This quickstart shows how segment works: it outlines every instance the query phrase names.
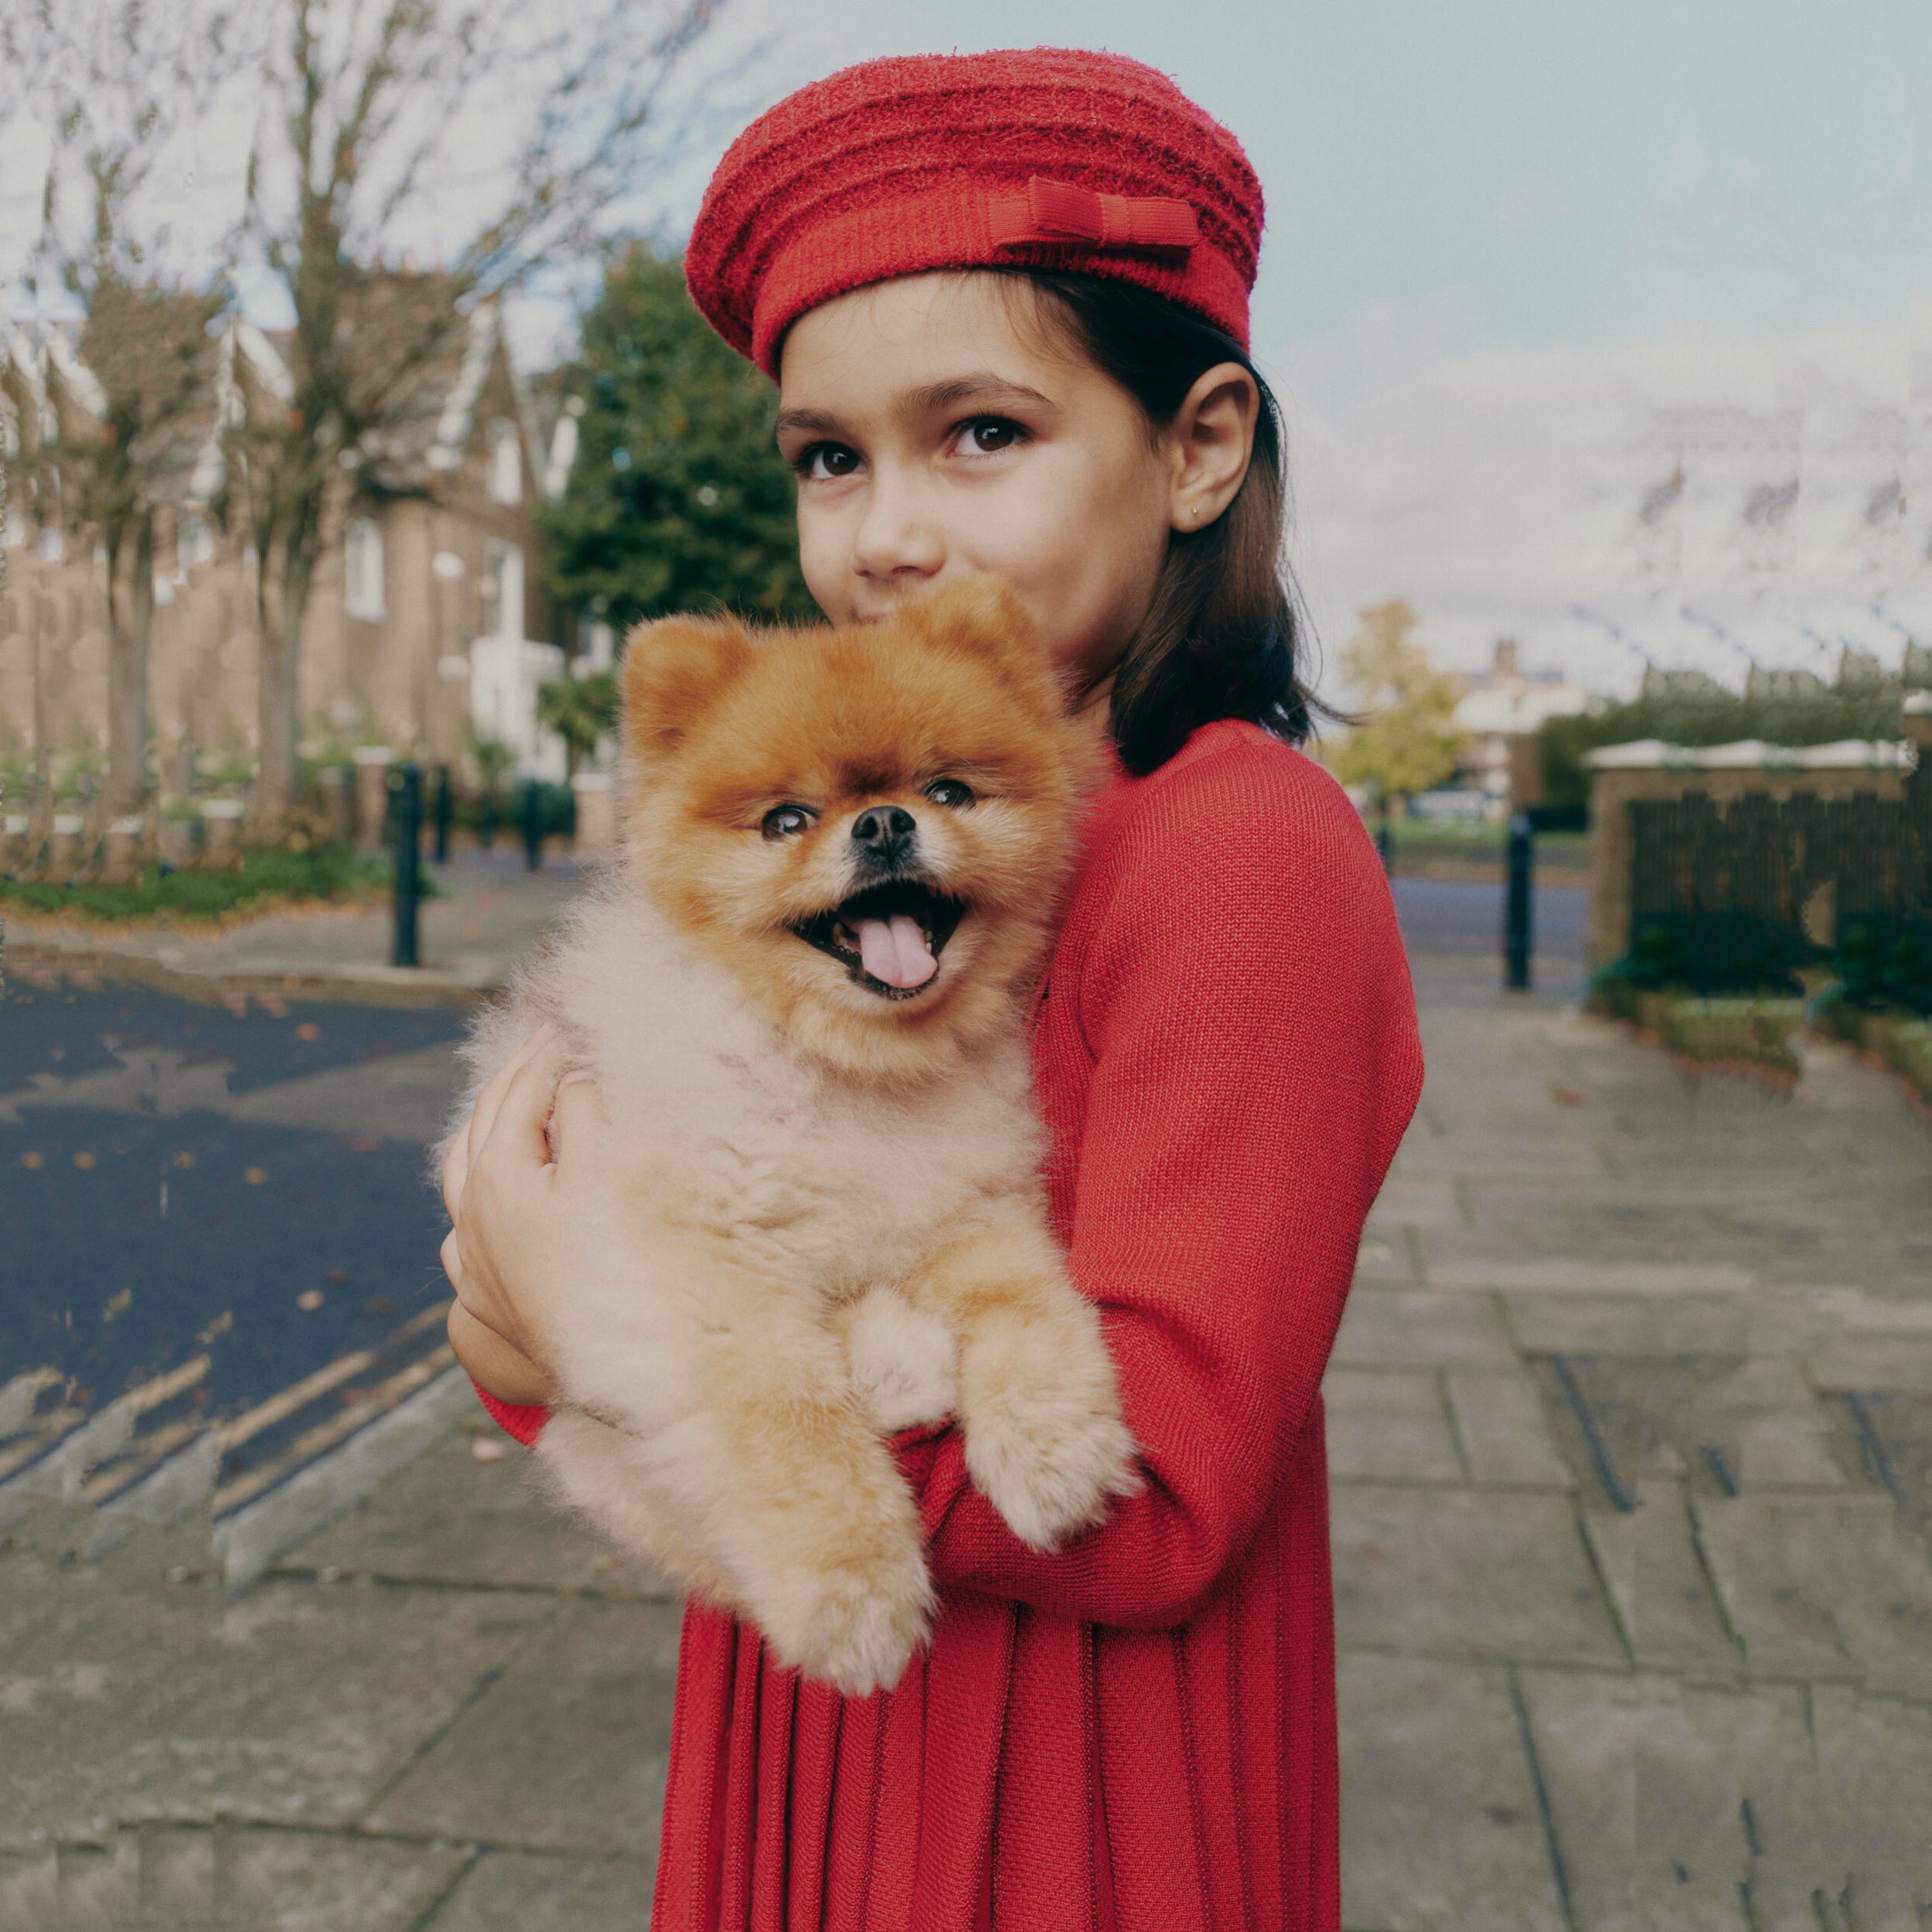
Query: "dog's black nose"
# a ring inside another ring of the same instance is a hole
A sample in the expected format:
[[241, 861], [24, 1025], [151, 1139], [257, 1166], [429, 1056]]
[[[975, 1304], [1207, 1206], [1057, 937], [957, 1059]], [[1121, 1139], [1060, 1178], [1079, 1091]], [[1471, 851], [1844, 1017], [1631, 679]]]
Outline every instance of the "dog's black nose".
[[855, 819], [850, 836], [861, 857], [871, 864], [885, 864], [899, 862], [909, 850], [916, 831], [916, 823], [911, 813], [898, 806], [881, 806], [867, 809]]

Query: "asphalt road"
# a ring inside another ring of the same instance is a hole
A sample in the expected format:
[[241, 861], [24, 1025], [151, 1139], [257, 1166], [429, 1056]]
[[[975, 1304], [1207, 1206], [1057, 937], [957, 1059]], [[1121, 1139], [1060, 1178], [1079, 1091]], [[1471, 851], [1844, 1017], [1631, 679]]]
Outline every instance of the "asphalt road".
[[424, 1152], [455, 1082], [450, 1047], [465, 1024], [461, 1012], [271, 1001], [210, 1007], [133, 988], [34, 986], [14, 973], [0, 998], [0, 1386], [25, 1370], [53, 1369], [68, 1385], [66, 1401], [87, 1410], [206, 1349], [211, 1362], [196, 1399], [212, 1418], [248, 1407], [354, 1349], [373, 1346], [448, 1291], [436, 1260], [445, 1218], [425, 1174]]

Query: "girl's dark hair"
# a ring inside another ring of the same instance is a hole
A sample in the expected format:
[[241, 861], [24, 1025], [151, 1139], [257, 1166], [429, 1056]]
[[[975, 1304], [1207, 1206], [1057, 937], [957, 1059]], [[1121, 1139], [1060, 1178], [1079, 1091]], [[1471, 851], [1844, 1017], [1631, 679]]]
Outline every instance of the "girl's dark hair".
[[1252, 721], [1294, 745], [1304, 741], [1321, 707], [1303, 683], [1304, 630], [1281, 551], [1286, 499], [1282, 417], [1273, 394], [1239, 344], [1216, 327], [1149, 291], [1118, 280], [1031, 269], [997, 271], [1026, 281], [1041, 298], [1040, 319], [1067, 334], [1091, 363], [1133, 395], [1155, 431], [1170, 423], [1197, 378], [1218, 363], [1237, 363], [1254, 377], [1260, 400], [1250, 468], [1231, 503], [1218, 519], [1197, 532], [1173, 532], [1152, 603], [1113, 673], [1111, 731], [1123, 766], [1137, 776], [1157, 768], [1199, 725], [1225, 717]]

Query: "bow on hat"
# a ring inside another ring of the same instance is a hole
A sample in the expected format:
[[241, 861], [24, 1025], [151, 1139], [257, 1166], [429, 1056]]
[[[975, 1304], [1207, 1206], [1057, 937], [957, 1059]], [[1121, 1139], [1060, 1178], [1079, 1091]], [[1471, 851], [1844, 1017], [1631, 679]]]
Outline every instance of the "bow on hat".
[[988, 201], [992, 241], [997, 247], [1066, 243], [1107, 250], [1187, 253], [1201, 238], [1194, 211], [1187, 202], [1175, 197], [1135, 197], [1099, 193], [1066, 182], [1034, 176], [1023, 191], [993, 194]]

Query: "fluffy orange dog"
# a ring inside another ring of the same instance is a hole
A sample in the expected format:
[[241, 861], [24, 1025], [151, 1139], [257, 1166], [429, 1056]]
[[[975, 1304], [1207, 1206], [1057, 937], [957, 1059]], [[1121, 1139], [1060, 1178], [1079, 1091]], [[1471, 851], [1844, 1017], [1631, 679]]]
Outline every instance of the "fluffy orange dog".
[[927, 1630], [933, 1604], [915, 1506], [881, 1434], [954, 1412], [973, 1481], [1022, 1539], [1048, 1549], [1139, 1482], [1096, 1311], [1069, 1284], [1045, 1219], [1023, 1024], [1024, 999], [1040, 969], [1091, 763], [1017, 601], [985, 581], [942, 592], [884, 624], [754, 635], [731, 619], [668, 618], [633, 635], [623, 672], [627, 798], [623, 860], [478, 1031], [473, 1093], [540, 1021], [559, 1022], [605, 1095], [622, 1178], [588, 1222], [556, 1344], [561, 1395], [538, 1451], [561, 1498], [762, 1630], [782, 1661], [856, 1695], [894, 1682]]

